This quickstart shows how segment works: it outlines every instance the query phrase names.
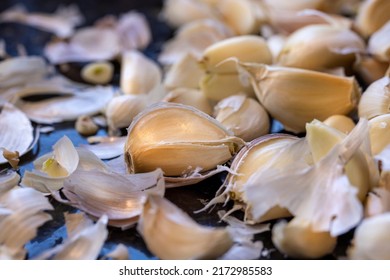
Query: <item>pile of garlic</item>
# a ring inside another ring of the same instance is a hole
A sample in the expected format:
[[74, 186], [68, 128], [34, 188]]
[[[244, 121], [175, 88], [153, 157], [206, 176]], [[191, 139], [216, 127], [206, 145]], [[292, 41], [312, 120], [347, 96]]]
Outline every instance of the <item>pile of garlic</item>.
[[[0, 132], [2, 114], [23, 114], [28, 137], [18, 146], [10, 146], [9, 142], [19, 131], [10, 132], [0, 143], [4, 162], [14, 160], [15, 154], [27, 152], [33, 141], [30, 120], [40, 123], [51, 123], [77, 119], [76, 128], [83, 136], [94, 135], [98, 130], [96, 114], [103, 116], [108, 137], [92, 137], [87, 139], [100, 144], [77, 147], [66, 137], [59, 140], [51, 152], [35, 160], [33, 171], [26, 171], [20, 182], [16, 173], [0, 174], [0, 189], [29, 188], [51, 195], [60, 202], [76, 207], [98, 221], [94, 226], [89, 222], [60, 247], [43, 254], [42, 258], [60, 256], [89, 230], [98, 232], [99, 245], [85, 243], [83, 258], [95, 258], [107, 235], [106, 225], [125, 230], [136, 225], [149, 250], [161, 259], [240, 258], [259, 258], [263, 246], [252, 239], [260, 224], [273, 221], [272, 242], [279, 251], [292, 258], [319, 258], [332, 254], [341, 235], [355, 229], [355, 235], [346, 256], [352, 259], [390, 259], [386, 245], [390, 230], [390, 114], [389, 108], [390, 80], [390, 2], [385, 0], [301, 0], [297, 1], [245, 0], [165, 0], [161, 15], [177, 33], [164, 45], [156, 63], [136, 48], [143, 48], [150, 41], [150, 33], [143, 17], [135, 13], [124, 14], [120, 18], [98, 22], [94, 26], [70, 32], [67, 41], [50, 43], [44, 51], [52, 63], [92, 61], [81, 70], [81, 79], [95, 86], [74, 83], [57, 76], [51, 77], [42, 59], [30, 57], [32, 70], [17, 61], [27, 58], [15, 58], [0, 63], [0, 97], [7, 101], [0, 103]], [[221, 172], [227, 172], [226, 179], [215, 196], [199, 211], [233, 200], [233, 206], [220, 218], [231, 225], [214, 228], [200, 225], [175, 205], [164, 198], [166, 188], [192, 185]], [[49, 101], [31, 104], [24, 97], [44, 92], [60, 94]], [[115, 59], [120, 62], [120, 81], [118, 90], [106, 85], [112, 81], [114, 69], [110, 61]], [[232, 223], [232, 213], [243, 210], [244, 221]], [[91, 46], [86, 38], [97, 38], [100, 34], [107, 41]], [[118, 40], [129, 25], [134, 33], [123, 41]], [[283, 133], [274, 133], [276, 125], [283, 126]]]

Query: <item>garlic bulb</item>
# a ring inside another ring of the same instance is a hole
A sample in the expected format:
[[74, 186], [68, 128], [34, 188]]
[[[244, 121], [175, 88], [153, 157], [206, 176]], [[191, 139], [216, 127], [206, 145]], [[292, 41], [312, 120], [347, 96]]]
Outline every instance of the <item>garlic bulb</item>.
[[390, 82], [390, 78], [386, 76], [374, 82], [367, 88], [363, 94], [359, 104], [358, 109], [359, 117], [365, 117], [363, 118], [371, 119], [377, 116], [385, 114], [390, 113], [390, 91], [389, 86]]
[[217, 120], [229, 130], [233, 132], [235, 136], [242, 138], [245, 141], [250, 141], [268, 133], [270, 126], [270, 121], [267, 113], [263, 107], [258, 102], [251, 98], [249, 98], [244, 95], [235, 95], [230, 97], [229, 97], [222, 100], [216, 105], [214, 115]]
[[390, 59], [390, 17], [388, 21], [381, 29], [377, 31], [370, 37], [368, 45], [368, 51], [373, 55], [380, 61], [389, 63]]
[[219, 122], [193, 107], [172, 103], [159, 103], [145, 110], [134, 119], [128, 130], [128, 138], [125, 147], [125, 158], [129, 172], [134, 173], [151, 171], [161, 167], [165, 176], [182, 176], [199, 169], [203, 171], [211, 170], [224, 163], [230, 159], [244, 144], [243, 140], [237, 137], [232, 136]]
[[336, 114], [347, 114], [355, 108], [361, 95], [357, 82], [354, 78], [336, 76], [319, 72], [295, 68], [270, 66], [262, 64], [242, 63], [238, 63], [241, 70], [241, 75], [249, 77], [258, 99], [272, 117], [281, 122], [285, 127], [285, 129], [294, 132], [301, 132], [305, 131], [305, 124], [315, 119], [324, 120], [330, 116]]
[[361, 5], [358, 11], [358, 13], [355, 19], [355, 26], [358, 31], [365, 37], [369, 37], [371, 35], [383, 26], [390, 18], [390, 2], [386, 0], [365, 0]]
[[372, 118], [369, 122], [369, 130], [371, 149], [373, 155], [377, 155], [383, 151], [389, 144], [390, 146], [390, 114], [385, 114]]
[[162, 101], [168, 102], [179, 103], [185, 105], [192, 106], [209, 115], [213, 114], [212, 113], [212, 108], [208, 100], [199, 90], [187, 88], [176, 88], [176, 89], [170, 92], [164, 97]]
[[295, 32], [288, 37], [277, 59], [277, 63], [283, 66], [294, 67], [315, 70], [320, 70], [338, 67], [351, 67], [355, 59], [355, 54], [365, 52], [365, 43], [357, 34], [350, 30], [342, 27], [324, 24], [308, 25], [300, 29]]
[[194, 221], [184, 212], [166, 199], [150, 195], [144, 206], [137, 229], [142, 236], [149, 250], [154, 254], [161, 259], [214, 259], [225, 253], [233, 244], [232, 240], [227, 230], [223, 228], [219, 229], [199, 225]]
[[326, 124], [326, 125], [336, 129], [345, 134], [347, 134], [351, 132], [355, 126], [355, 125], [354, 121], [350, 118], [346, 116], [342, 115], [334, 115], [329, 117], [322, 123]]

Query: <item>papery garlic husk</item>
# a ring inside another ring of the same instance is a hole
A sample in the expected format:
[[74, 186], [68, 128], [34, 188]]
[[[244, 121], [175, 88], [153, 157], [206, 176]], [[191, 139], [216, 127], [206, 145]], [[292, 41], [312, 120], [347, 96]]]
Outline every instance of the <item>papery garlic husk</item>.
[[160, 259], [214, 259], [222, 255], [232, 246], [233, 242], [228, 231], [224, 228], [213, 228], [199, 225], [193, 219], [180, 209], [165, 198], [153, 196], [150, 195], [144, 206], [142, 214], [138, 223], [137, 230], [142, 236], [149, 250]]
[[162, 79], [162, 73], [159, 67], [155, 62], [148, 58], [140, 52], [133, 50], [135, 51], [129, 51], [123, 54], [121, 64], [120, 87], [123, 93], [128, 94], [135, 94], [148, 93], [161, 83]]
[[354, 236], [352, 243], [352, 246], [347, 249], [347, 254], [350, 259], [361, 260], [390, 260], [390, 254], [389, 239], [390, 237], [388, 233], [390, 229], [390, 213], [385, 213], [380, 215], [379, 215], [365, 219], [363, 221], [357, 228], [355, 231]]
[[390, 113], [390, 78], [386, 76], [374, 82], [365, 90], [359, 103], [358, 108], [359, 117], [363, 117], [369, 119], [369, 120], [377, 116], [383, 115], [389, 113]]
[[390, 62], [390, 19], [389, 17], [389, 21], [371, 36], [368, 43], [368, 49], [369, 53], [375, 56], [379, 61], [386, 62]]
[[358, 11], [357, 15], [355, 19], [355, 27], [359, 32], [362, 36], [367, 37], [371, 36], [375, 32], [381, 28], [390, 18], [390, 2], [386, 0], [365, 0], [361, 5]]
[[372, 118], [369, 122], [369, 129], [371, 149], [373, 156], [377, 155], [383, 151], [389, 144], [390, 146], [390, 114], [385, 114]]
[[123, 153], [124, 145], [126, 141], [126, 136], [121, 136], [123, 137], [106, 137], [102, 139], [99, 143], [95, 143], [88, 145], [81, 145], [81, 147], [85, 148], [94, 153], [98, 158], [103, 159], [109, 159], [117, 157], [124, 154]]
[[197, 59], [191, 53], [187, 53], [180, 58], [177, 62], [172, 65], [166, 74], [164, 80], [164, 84], [165, 88], [169, 89], [182, 88], [180, 87], [189, 88], [195, 88], [193, 89], [199, 88], [199, 82], [203, 74], [203, 71], [200, 66]]
[[368, 194], [365, 205], [365, 217], [370, 217], [379, 215], [388, 212], [390, 212], [390, 190], [382, 187], [378, 188], [375, 188]]
[[365, 52], [365, 43], [357, 34], [350, 30], [343, 27], [323, 24], [317, 24], [304, 27], [291, 34], [287, 39], [277, 59], [277, 63], [283, 66], [300, 68], [314, 70], [319, 70], [340, 67], [351, 67], [355, 59], [355, 54]]
[[8, 161], [3, 155], [3, 148], [11, 152], [17, 152], [21, 156], [28, 152], [34, 143], [34, 134], [32, 125], [30, 121], [24, 113], [9, 103], [4, 103], [0, 102], [0, 164], [6, 163]]
[[353, 120], [349, 117], [344, 115], [334, 115], [329, 117], [325, 120], [322, 122], [326, 125], [336, 129], [341, 132], [345, 134], [347, 134], [351, 132], [355, 126], [355, 124]]
[[202, 93], [202, 92], [196, 89], [186, 88], [176, 88], [165, 96], [162, 101], [182, 104], [185, 105], [192, 106], [209, 115], [213, 114], [212, 113], [212, 108], [208, 100]]
[[274, 244], [279, 251], [291, 257], [306, 259], [314, 259], [319, 258], [331, 253], [337, 245], [337, 238], [331, 236], [329, 232], [321, 231], [323, 232], [314, 231], [310, 223], [304, 220], [294, 219], [287, 223], [286, 221], [282, 221], [275, 224], [272, 230], [272, 240]]
[[239, 74], [235, 73], [231, 74], [208, 73], [204, 75], [200, 83], [200, 87], [202, 94], [208, 98], [212, 102], [216, 102], [233, 95], [240, 94], [244, 94], [250, 97], [254, 97], [255, 95], [253, 87], [249, 84], [245, 85], [240, 80]]
[[8, 191], [18, 185], [20, 178], [20, 176], [15, 171], [9, 170], [2, 170], [0, 173], [0, 196], [4, 193]]
[[129, 173], [146, 172], [161, 168], [166, 176], [182, 176], [190, 173], [195, 170], [207, 171], [213, 169], [229, 160], [245, 143], [242, 139], [235, 137], [218, 122], [206, 114], [192, 107], [173, 103], [158, 103], [141, 112], [133, 121], [128, 130], [128, 139], [125, 146], [125, 158]]
[[355, 108], [360, 98], [361, 93], [356, 80], [352, 77], [341, 77], [309, 70], [285, 67], [269, 66], [262, 64], [239, 63], [243, 77], [249, 76], [251, 83], [260, 102], [265, 108], [269, 114], [284, 125], [285, 129], [294, 132], [301, 132], [305, 131], [305, 124], [315, 119], [324, 120], [332, 115], [339, 114], [348, 114]]
[[360, 56], [357, 60], [354, 67], [356, 73], [362, 81], [364, 81], [366, 85], [369, 85], [385, 76], [386, 72], [390, 65], [389, 63], [378, 61], [376, 58], [367, 56]]
[[[306, 125], [306, 138], [309, 144], [314, 163], [318, 162], [330, 152], [334, 146], [341, 142], [347, 135], [338, 130], [326, 125], [319, 121], [315, 120]], [[351, 184], [357, 188], [358, 192], [358, 196], [361, 201], [364, 201], [369, 190], [371, 188], [370, 183], [370, 175], [366, 159], [362, 151], [358, 150], [345, 166], [345, 172]]]
[[112, 64], [108, 62], [94, 62], [86, 65], [82, 68], [81, 73], [81, 77], [82, 77], [84, 81], [94, 84], [105, 84], [109, 83], [112, 79], [114, 70], [114, 68]]
[[215, 107], [214, 115], [216, 119], [236, 136], [248, 142], [268, 133], [270, 126], [270, 120], [266, 111], [257, 101], [244, 95], [234, 95], [220, 101]]
[[206, 49], [200, 62], [205, 69], [207, 71], [215, 73], [237, 73], [236, 63], [233, 61], [224, 61], [232, 56], [243, 62], [252, 62], [268, 64], [272, 64], [272, 55], [265, 40], [262, 37], [253, 35], [246, 35], [244, 36], [238, 36], [230, 38], [217, 42]]

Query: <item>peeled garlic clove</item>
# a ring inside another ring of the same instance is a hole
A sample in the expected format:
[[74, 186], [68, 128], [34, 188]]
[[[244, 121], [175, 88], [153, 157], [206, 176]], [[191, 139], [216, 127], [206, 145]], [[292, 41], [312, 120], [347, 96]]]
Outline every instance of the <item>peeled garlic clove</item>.
[[306, 9], [320, 9], [326, 5], [327, 0], [298, 0], [294, 1], [276, 0], [266, 0], [265, 3], [268, 7], [281, 10], [287, 10], [298, 11]]
[[322, 123], [326, 124], [326, 125], [336, 129], [345, 134], [347, 134], [352, 131], [355, 126], [355, 125], [354, 121], [350, 118], [346, 116], [342, 115], [334, 115], [329, 117]]
[[332, 115], [339, 114], [348, 114], [355, 108], [361, 95], [360, 90], [356, 81], [353, 77], [343, 77], [302, 69], [285, 67], [269, 66], [261, 64], [239, 63], [241, 70], [241, 75], [248, 76], [260, 102], [265, 108], [269, 114], [284, 125], [286, 130], [294, 132], [301, 132], [305, 131], [305, 124], [315, 119], [324, 120]]
[[253, 35], [246, 35], [244, 36], [237, 36], [220, 41], [212, 45], [206, 49], [200, 62], [207, 71], [219, 73], [237, 73], [236, 63], [232, 61], [223, 62], [230, 57], [234, 57], [238, 59], [242, 62], [254, 62], [268, 64], [272, 64], [272, 55], [265, 40], [262, 37]]
[[185, 105], [192, 106], [209, 115], [213, 114], [212, 113], [212, 108], [208, 100], [199, 90], [187, 88], [176, 88], [176, 89], [170, 92], [164, 97], [162, 101], [169, 102], [177, 103]]
[[226, 0], [222, 1], [216, 2], [216, 8], [220, 14], [223, 20], [227, 25], [231, 27], [234, 32], [239, 35], [252, 33], [255, 29], [257, 21], [256, 16], [253, 10], [253, 6], [249, 0]]
[[355, 21], [355, 26], [359, 33], [363, 35], [364, 37], [368, 37], [381, 28], [390, 18], [390, 2], [386, 0], [365, 0], [361, 5], [358, 11]]
[[363, 221], [357, 228], [355, 231], [354, 236], [352, 243], [353, 245], [348, 249], [347, 254], [350, 259], [361, 260], [390, 260], [390, 252], [389, 241], [390, 237], [388, 233], [390, 230], [390, 213], [385, 213], [380, 215], [379, 215], [365, 219]]
[[76, 121], [75, 125], [75, 129], [82, 135], [86, 136], [90, 136], [96, 134], [99, 129], [99, 128], [94, 122], [90, 116], [87, 116], [83, 115], [85, 116], [80, 116]]
[[389, 63], [379, 61], [376, 59], [372, 57], [366, 56], [361, 56], [356, 62], [354, 67], [356, 72], [360, 78], [364, 81], [366, 85], [369, 85], [385, 76], [386, 72], [390, 65]]
[[218, 122], [209, 116], [193, 107], [172, 103], [159, 103], [145, 110], [134, 119], [128, 130], [128, 136], [125, 148], [125, 158], [129, 172], [134, 173], [151, 171], [161, 167], [165, 176], [182, 176], [198, 169], [205, 171], [213, 169], [229, 160], [238, 150], [245, 143], [241, 139], [233, 136]]
[[229, 97], [222, 100], [216, 105], [214, 115], [217, 120], [229, 130], [233, 132], [235, 136], [239, 137], [245, 141], [250, 141], [268, 133], [270, 126], [270, 121], [267, 113], [263, 107], [256, 101], [243, 95], [235, 95], [230, 97]]
[[310, 224], [306, 221], [298, 219], [294, 219], [290, 222], [282, 221], [275, 224], [272, 230], [272, 241], [279, 251], [286, 254], [291, 257], [307, 259], [314, 259], [319, 258], [331, 253], [337, 245], [337, 238], [331, 236], [329, 232], [318, 232], [313, 230]]
[[379, 61], [386, 62], [388, 63], [390, 60], [390, 19], [389, 17], [389, 21], [382, 27], [371, 36], [368, 43], [368, 49], [369, 53], [373, 54]]
[[304, 69], [319, 70], [340, 67], [349, 67], [354, 63], [356, 53], [360, 53], [365, 51], [365, 43], [357, 34], [350, 30], [343, 27], [328, 25], [317, 24], [301, 28], [288, 37], [277, 59], [277, 63], [283, 66], [302, 68]]
[[238, 94], [245, 94], [250, 97], [254, 96], [254, 91], [251, 85], [245, 85], [241, 82], [238, 74], [227, 74], [211, 73], [204, 75], [200, 83], [200, 88], [204, 96], [206, 96], [209, 100], [214, 102], [219, 101], [230, 96]]
[[197, 59], [191, 53], [187, 53], [180, 58], [177, 62], [173, 64], [167, 73], [164, 79], [164, 86], [168, 89], [173, 89], [182, 87], [187, 88], [193, 88], [195, 89], [199, 87], [199, 82], [203, 74], [203, 71], [200, 66]]
[[385, 149], [390, 143], [390, 114], [386, 114], [379, 116], [375, 117], [370, 120], [369, 121], [369, 129], [371, 149], [373, 155], [377, 155]]
[[390, 78], [386, 76], [372, 83], [364, 92], [360, 101], [358, 108], [359, 117], [363, 117], [369, 119], [385, 114], [390, 113], [390, 87], [389, 89], [390, 82]]
[[160, 259], [214, 259], [222, 255], [232, 246], [233, 242], [227, 230], [223, 228], [219, 229], [199, 225], [194, 221], [184, 212], [166, 199], [150, 195], [144, 206], [137, 229], [142, 236], [149, 250]]
[[158, 85], [161, 83], [162, 77], [162, 73], [160, 68], [155, 62], [148, 58], [140, 52], [133, 50], [134, 51], [129, 51], [123, 54], [122, 61], [120, 80], [120, 87], [122, 91], [126, 94], [135, 94], [148, 93]]
[[90, 63], [83, 67], [81, 71], [81, 77], [87, 82], [94, 84], [106, 84], [110, 82], [112, 80], [113, 74], [114, 69], [112, 64], [108, 62], [93, 62], [95, 63]]

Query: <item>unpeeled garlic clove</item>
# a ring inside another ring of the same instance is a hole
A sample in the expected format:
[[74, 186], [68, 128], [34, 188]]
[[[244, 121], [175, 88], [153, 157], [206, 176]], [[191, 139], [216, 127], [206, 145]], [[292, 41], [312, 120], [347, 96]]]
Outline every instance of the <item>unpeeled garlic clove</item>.
[[355, 19], [355, 27], [359, 32], [362, 36], [367, 37], [371, 36], [375, 32], [383, 26], [390, 18], [390, 2], [386, 0], [365, 0], [361, 5], [358, 11], [357, 15]]
[[260, 102], [265, 108], [269, 114], [284, 125], [286, 130], [294, 132], [301, 132], [305, 131], [305, 124], [315, 119], [324, 120], [330, 116], [336, 114], [348, 114], [355, 108], [361, 95], [359, 86], [353, 77], [343, 77], [307, 70], [295, 68], [271, 66], [261, 64], [243, 63], [239, 63], [241, 74], [244, 78], [248, 76]]
[[347, 28], [323, 24], [317, 24], [304, 27], [291, 34], [287, 39], [277, 59], [277, 64], [284, 66], [315, 70], [320, 70], [338, 67], [351, 67], [355, 59], [355, 54], [365, 52], [365, 43], [357, 34]]
[[385, 76], [386, 72], [390, 65], [389, 63], [383, 62], [380, 61], [373, 57], [367, 56], [360, 56], [357, 60], [354, 67], [355, 71], [361, 80], [365, 82], [366, 85], [369, 85]]
[[329, 117], [322, 123], [326, 124], [326, 125], [336, 129], [345, 134], [347, 134], [351, 132], [355, 126], [355, 125], [354, 121], [350, 118], [346, 116], [342, 115], [334, 115]]
[[224, 254], [234, 243], [227, 230], [223, 228], [212, 228], [199, 225], [194, 221], [184, 212], [165, 198], [153, 196], [150, 195], [144, 206], [138, 225], [137, 230], [142, 236], [149, 250], [154, 254], [161, 259], [214, 259]]
[[291, 257], [309, 259], [319, 258], [331, 253], [337, 245], [337, 238], [331, 236], [329, 232], [321, 231], [323, 232], [314, 231], [311, 226], [311, 224], [304, 220], [298, 219], [294, 219], [288, 223], [286, 221], [282, 221], [275, 224], [272, 230], [272, 241], [279, 251], [286, 254]]
[[233, 136], [218, 122], [206, 114], [192, 107], [173, 103], [157, 103], [140, 113], [133, 121], [128, 130], [128, 137], [125, 146], [125, 158], [128, 170], [131, 173], [146, 172], [161, 168], [166, 176], [182, 176], [197, 170], [205, 171], [215, 169], [217, 165], [222, 164], [229, 160], [245, 143], [242, 139]]
[[390, 143], [390, 114], [385, 114], [372, 118], [369, 122], [369, 129], [371, 149], [373, 156], [377, 155], [383, 151]]
[[364, 92], [360, 101], [358, 108], [359, 117], [363, 117], [369, 119], [385, 114], [390, 113], [390, 90], [389, 86], [390, 82], [390, 78], [386, 76], [372, 83]]
[[82, 68], [81, 73], [81, 77], [87, 82], [94, 84], [106, 84], [108, 83], [112, 80], [114, 69], [112, 64], [108, 62], [94, 62], [88, 64]]
[[200, 62], [206, 71], [218, 73], [237, 73], [236, 63], [233, 61], [224, 61], [229, 58], [234, 57], [243, 62], [254, 62], [268, 64], [272, 64], [272, 55], [265, 40], [262, 37], [253, 35], [247, 35], [243, 36], [237, 36], [220, 41], [212, 45], [206, 49]]
[[384, 25], [370, 37], [368, 44], [368, 49], [369, 53], [373, 55], [380, 61], [389, 63], [390, 61], [390, 19], [389, 17], [389, 21]]
[[216, 105], [214, 115], [216, 119], [229, 130], [233, 132], [235, 136], [241, 138], [245, 141], [250, 141], [268, 133], [270, 126], [270, 121], [267, 113], [263, 107], [258, 102], [251, 98], [249, 98], [244, 95], [235, 95], [230, 97], [229, 97], [222, 100]]
[[164, 97], [162, 101], [182, 104], [185, 105], [192, 106], [209, 115], [213, 114], [212, 113], [212, 108], [208, 100], [199, 90], [187, 88], [176, 88], [176, 89], [170, 92]]

